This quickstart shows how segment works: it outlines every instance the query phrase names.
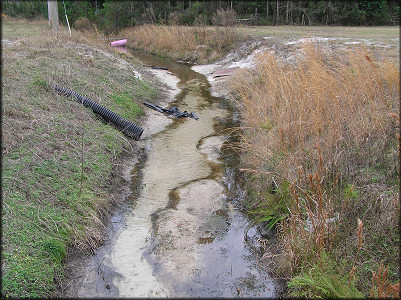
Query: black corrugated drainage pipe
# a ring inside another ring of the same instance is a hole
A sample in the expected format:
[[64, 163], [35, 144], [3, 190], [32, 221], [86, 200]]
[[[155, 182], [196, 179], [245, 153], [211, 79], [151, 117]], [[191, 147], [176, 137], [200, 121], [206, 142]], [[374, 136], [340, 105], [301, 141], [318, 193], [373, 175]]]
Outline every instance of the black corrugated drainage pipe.
[[77, 102], [82, 104], [86, 107], [90, 108], [97, 114], [101, 116], [105, 119], [112, 122], [115, 125], [120, 128], [123, 133], [135, 139], [135, 140], [139, 140], [139, 139], [143, 132], [142, 128], [129, 121], [92, 100], [85, 97], [69, 89], [61, 87], [51, 83], [51, 87], [55, 89], [59, 94], [69, 97], [70, 95], [74, 96]]

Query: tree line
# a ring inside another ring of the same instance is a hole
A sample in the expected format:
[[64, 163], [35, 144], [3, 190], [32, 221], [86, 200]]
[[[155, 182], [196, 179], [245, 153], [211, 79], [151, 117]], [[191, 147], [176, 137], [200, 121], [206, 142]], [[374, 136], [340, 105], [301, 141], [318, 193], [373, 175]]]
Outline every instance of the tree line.
[[[113, 1], [107, 0], [85, 1], [58, 1], [58, 6], [61, 23], [66, 23], [64, 16], [65, 11], [72, 25], [80, 19], [87, 19], [94, 24], [101, 30], [109, 33], [126, 27], [149, 23], [158, 24], [191, 25], [232, 25], [239, 22], [251, 25], [335, 25], [356, 26], [399, 25], [400, 6], [398, 1], [392, 0], [325, 0], [315, 1], [283, 0], [243, 1], [238, 0], [224, 1], [193, 1], [189, 0], [179, 1], [170, 0], [166, 1]], [[38, 17], [47, 18], [47, 1], [32, 1], [2, 0], [2, 12], [12, 17], [37, 18]]]

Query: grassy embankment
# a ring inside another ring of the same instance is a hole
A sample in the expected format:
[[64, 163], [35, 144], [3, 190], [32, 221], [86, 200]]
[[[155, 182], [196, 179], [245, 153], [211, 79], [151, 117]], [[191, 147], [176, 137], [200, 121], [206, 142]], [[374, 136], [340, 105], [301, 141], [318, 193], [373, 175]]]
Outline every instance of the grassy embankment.
[[243, 34], [235, 27], [185, 26], [143, 25], [125, 29], [119, 33], [121, 36], [128, 37], [128, 46], [133, 48], [142, 49], [153, 54], [177, 60], [181, 60], [194, 63], [207, 63], [217, 59], [228, 53], [230, 47], [238, 41], [245, 39], [245, 35]]
[[102, 239], [103, 223], [114, 205], [110, 189], [114, 167], [123, 156], [132, 153], [132, 146], [127, 138], [112, 125], [104, 123], [89, 109], [83, 107], [74, 100], [58, 95], [48, 86], [51, 82], [75, 90], [135, 123], [143, 112], [137, 103], [156, 99], [159, 93], [153, 88], [149, 78], [141, 80], [134, 76], [135, 67], [119, 59], [100, 34], [84, 35], [74, 30], [71, 38], [64, 27], [57, 35], [48, 30], [47, 21], [3, 21], [2, 30], [2, 205], [2, 295], [6, 297], [52, 297], [63, 274], [63, 261], [70, 246], [85, 249], [94, 248]]
[[[289, 285], [291, 294], [300, 296], [349, 297], [399, 295], [399, 286], [390, 284], [399, 280], [399, 223], [400, 219], [399, 192], [399, 151], [398, 147], [400, 75], [398, 65], [385, 59], [378, 60], [367, 48], [332, 50], [313, 43], [305, 43], [297, 54], [297, 63], [289, 64], [275, 54], [267, 52], [259, 56], [256, 70], [243, 71], [230, 81], [242, 116], [242, 140], [239, 146], [244, 152], [244, 163], [250, 174], [250, 189], [249, 210], [256, 220], [270, 227], [277, 225], [281, 249], [275, 259], [277, 274], [291, 279]], [[382, 263], [388, 268], [388, 274], [380, 267]]]

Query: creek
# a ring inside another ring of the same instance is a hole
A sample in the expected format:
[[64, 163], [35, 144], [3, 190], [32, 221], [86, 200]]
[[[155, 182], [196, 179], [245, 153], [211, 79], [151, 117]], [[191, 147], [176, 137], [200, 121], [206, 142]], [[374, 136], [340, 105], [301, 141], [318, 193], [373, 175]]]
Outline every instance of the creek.
[[[138, 142], [143, 154], [133, 163], [127, 175], [132, 181], [126, 193], [125, 200], [112, 216], [105, 243], [97, 249], [89, 261], [77, 290], [77, 297], [276, 297], [278, 286], [260, 264], [260, 254], [258, 243], [259, 234], [241, 210], [241, 204], [245, 195], [240, 174], [237, 167], [238, 158], [233, 150], [225, 146], [230, 138], [225, 130], [234, 124], [233, 110], [228, 100], [211, 96], [209, 90], [210, 86], [205, 76], [192, 70], [190, 65], [169, 61], [135, 50], [128, 51], [145, 64], [164, 67], [179, 79], [178, 86], [181, 90], [168, 107], [175, 106], [182, 111], [195, 112], [199, 120], [189, 118], [171, 119], [167, 125], [157, 132], [143, 136]], [[248, 238], [244, 240], [246, 228]], [[148, 121], [152, 127], [152, 117]], [[160, 114], [163, 119], [168, 117]]]

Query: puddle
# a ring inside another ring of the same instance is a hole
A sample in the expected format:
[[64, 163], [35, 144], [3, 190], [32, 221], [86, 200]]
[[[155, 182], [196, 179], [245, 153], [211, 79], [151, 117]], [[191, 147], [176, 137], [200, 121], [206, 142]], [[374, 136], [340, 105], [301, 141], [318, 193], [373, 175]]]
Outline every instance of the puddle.
[[244, 194], [234, 175], [236, 162], [232, 159], [222, 159], [220, 150], [227, 138], [219, 131], [227, 127], [232, 114], [225, 99], [212, 97], [208, 91], [209, 85], [205, 76], [192, 70], [190, 66], [157, 58], [140, 51], [130, 50], [132, 55], [140, 59], [144, 64], [165, 67], [179, 79], [178, 86], [181, 91], [169, 106], [177, 106], [180, 111], [194, 111], [200, 120], [190, 118], [174, 119], [161, 131], [147, 135], [139, 143], [146, 153], [146, 161], [132, 169], [130, 176], [136, 183], [124, 206], [113, 216], [106, 241], [91, 258], [76, 295], [80, 297], [274, 297], [276, 284], [259, 265], [253, 247], [244, 240], [244, 232], [250, 222], [236, 207]]

